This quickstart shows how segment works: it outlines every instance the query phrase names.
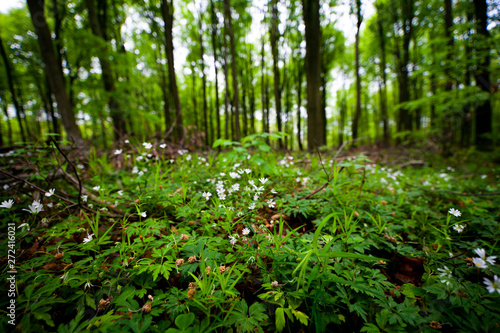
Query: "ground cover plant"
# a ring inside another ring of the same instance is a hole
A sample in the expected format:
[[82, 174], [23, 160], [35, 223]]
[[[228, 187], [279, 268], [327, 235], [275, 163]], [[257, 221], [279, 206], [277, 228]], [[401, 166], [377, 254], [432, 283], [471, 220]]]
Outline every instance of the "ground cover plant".
[[491, 332], [500, 331], [499, 203], [499, 167], [488, 160], [478, 161], [473, 151], [457, 152], [452, 159], [442, 161], [434, 156], [422, 156], [422, 150], [397, 152], [401, 160], [378, 154], [343, 151], [284, 154], [270, 149], [268, 135], [252, 135], [238, 143], [219, 139], [211, 152], [188, 151], [160, 142], [125, 141], [111, 151], [84, 155], [53, 142], [45, 147], [29, 147], [3, 153], [1, 170], [2, 278], [0, 302], [3, 315], [1, 331], [12, 330], [9, 306], [15, 299], [15, 330], [25, 332], [332, 332]]

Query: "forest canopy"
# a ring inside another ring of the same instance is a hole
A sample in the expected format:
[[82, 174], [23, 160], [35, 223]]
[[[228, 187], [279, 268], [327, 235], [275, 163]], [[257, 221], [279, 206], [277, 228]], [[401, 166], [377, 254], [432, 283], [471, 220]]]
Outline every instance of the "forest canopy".
[[[154, 138], [205, 149], [222, 140], [238, 141], [254, 133], [273, 133], [279, 136], [276, 149], [312, 149], [323, 146], [336, 147], [348, 141], [361, 139], [372, 144], [428, 143], [441, 147], [445, 154], [455, 146], [489, 149], [498, 143], [499, 115], [500, 50], [498, 1], [404, 0], [349, 1], [291, 0], [198, 0], [184, 1], [162, 0], [137, 1], [129, 0], [28, 0], [22, 8], [13, 8], [0, 15], [0, 106], [1, 110], [0, 146], [55, 138], [107, 148], [114, 143], [129, 137]], [[348, 13], [339, 25], [342, 10]], [[353, 30], [345, 29], [350, 21]]]

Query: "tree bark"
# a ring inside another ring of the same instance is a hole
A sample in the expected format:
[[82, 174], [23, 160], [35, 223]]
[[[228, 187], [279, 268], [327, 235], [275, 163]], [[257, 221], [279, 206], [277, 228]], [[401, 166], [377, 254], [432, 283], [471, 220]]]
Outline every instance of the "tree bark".
[[381, 57], [379, 65], [380, 69], [381, 77], [382, 81], [380, 85], [380, 104], [381, 118], [383, 126], [383, 142], [386, 147], [389, 143], [388, 113], [387, 106], [387, 91], [386, 87], [387, 83], [386, 66], [387, 68], [386, 57], [386, 35], [384, 29], [382, 18], [382, 14], [381, 13], [385, 10], [381, 7], [381, 3], [376, 3], [377, 11], [377, 26], [378, 34], [380, 45]]
[[361, 114], [361, 79], [359, 71], [359, 39], [360, 29], [362, 22], [363, 18], [361, 14], [361, 0], [356, 0], [356, 6], [357, 28], [355, 38], [355, 61], [356, 83], [356, 109], [354, 117], [352, 124], [352, 139], [354, 140], [358, 139], [359, 121]]
[[[100, 51], [99, 60], [101, 67], [102, 74], [101, 74], [104, 86], [108, 99], [107, 103], [109, 107], [111, 116], [115, 130], [115, 139], [118, 140], [125, 134], [126, 130], [124, 117], [118, 101], [114, 95], [116, 89], [114, 75], [111, 65], [106, 56], [107, 52], [107, 47], [103, 46]], [[105, 4], [107, 0], [100, 0], [99, 4], [103, 7], [103, 12], [99, 16], [96, 10], [94, 0], [86, 0], [90, 25], [92, 31], [95, 36], [102, 39], [107, 43], [102, 45], [107, 45], [108, 41], [106, 30], [106, 18], [107, 14], [106, 12], [107, 8]]]
[[217, 134], [217, 138], [221, 138], [221, 130], [220, 107], [218, 85], [218, 57], [217, 52], [218, 46], [216, 37], [218, 32], [217, 25], [217, 21], [214, 4], [213, 0], [210, 0], [211, 25], [212, 44], [214, 57], [215, 84], [215, 103]]
[[232, 75], [233, 97], [233, 106], [234, 129], [235, 129], [234, 138], [235, 141], [240, 141], [241, 135], [240, 131], [239, 108], [239, 102], [238, 83], [236, 67], [236, 50], [234, 34], [233, 30], [231, 10], [230, 0], [224, 0], [224, 12], [225, 20], [227, 20], [228, 33], [230, 41], [230, 48], [232, 63]]
[[166, 54], [168, 65], [169, 84], [172, 96], [173, 96], [174, 104], [176, 115], [176, 120], [174, 120], [174, 127], [176, 128], [177, 138], [180, 142], [184, 142], [184, 134], [182, 112], [176, 78], [175, 68], [174, 64], [173, 43], [172, 29], [173, 27], [173, 11], [174, 13], [173, 5], [167, 0], [162, 0], [161, 5], [162, 17], [164, 21], [165, 25], [164, 29]]
[[64, 78], [62, 73], [55, 53], [50, 31], [44, 13], [44, 0], [27, 0], [27, 2], [32, 20], [37, 36], [38, 43], [40, 47], [42, 58], [51, 88], [56, 98], [58, 106], [58, 110], [61, 116], [63, 125], [68, 139], [78, 145], [83, 145], [83, 141], [80, 129], [76, 124], [75, 117], [69, 97], [66, 90]]
[[200, 59], [201, 63], [202, 81], [202, 91], [203, 97], [202, 95], [203, 100], [202, 111], [203, 120], [204, 140], [205, 145], [208, 146], [209, 142], [208, 116], [207, 115], [207, 100], [206, 87], [207, 85], [205, 71], [204, 50], [203, 35], [202, 16], [202, 12], [200, 8], [199, 15], [199, 20], [198, 24], [200, 40], [200, 54], [201, 52]]
[[321, 96], [320, 92], [321, 80], [321, 67], [320, 44], [321, 35], [319, 9], [320, 7], [319, 0], [303, 0], [303, 12], [305, 28], [306, 51], [305, 62], [305, 66], [307, 85], [307, 90], [308, 138], [308, 149], [312, 150], [318, 147], [326, 145], [326, 125], [324, 121], [324, 115], [321, 106]]
[[[282, 132], [282, 113], [281, 96], [282, 94], [280, 86], [280, 71], [278, 67], [278, 42], [279, 38], [278, 23], [278, 11], [277, 4], [278, 0], [271, 0], [271, 18], [270, 35], [271, 49], [273, 61], [274, 88], [275, 103], [278, 132]], [[278, 142], [279, 148], [283, 149], [283, 143], [281, 137]]]
[[297, 69], [297, 138], [299, 150], [303, 150], [302, 136], [301, 129], [301, 117], [302, 95], [302, 90], [303, 70], [303, 66], [302, 64], [298, 64]]
[[17, 97], [17, 94], [14, 82], [13, 71], [11, 67], [10, 59], [8, 58], [0, 35], [0, 54], [4, 63], [5, 68], [6, 72], [8, 85], [10, 90], [13, 104], [16, 111], [16, 114], [20, 128], [20, 132], [22, 141], [26, 143], [26, 137], [25, 135], [21, 117], [23, 113]]
[[476, 84], [480, 89], [488, 94], [488, 99], [476, 108], [476, 112], [475, 116], [476, 120], [475, 133], [475, 137], [476, 145], [479, 150], [490, 150], [492, 145], [492, 116], [491, 101], [490, 97], [491, 93], [491, 86], [489, 66], [490, 66], [490, 58], [489, 54], [490, 50], [489, 43], [489, 33], [487, 29], [487, 4], [486, 0], [473, 0], [475, 12], [477, 32], [479, 38], [477, 50], [479, 55], [479, 60], [477, 72], [474, 75]]

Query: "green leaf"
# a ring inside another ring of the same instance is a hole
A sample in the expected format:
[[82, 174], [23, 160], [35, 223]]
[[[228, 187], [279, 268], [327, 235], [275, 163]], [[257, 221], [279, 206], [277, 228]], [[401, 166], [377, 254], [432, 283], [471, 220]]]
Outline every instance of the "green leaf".
[[182, 314], [176, 317], [175, 322], [176, 326], [181, 330], [186, 330], [193, 322], [195, 318], [195, 317], [194, 313], [190, 313], [188, 314]]
[[297, 319], [304, 325], [307, 326], [308, 324], [309, 317], [307, 315], [300, 311], [294, 310], [292, 310], [292, 312]]
[[276, 322], [275, 320], [276, 325], [276, 329], [279, 333], [280, 332], [284, 329], [285, 325], [285, 321], [284, 308], [277, 308], [275, 312]]
[[249, 317], [254, 318], [258, 321], [262, 321], [268, 319], [268, 317], [264, 312], [266, 311], [266, 307], [261, 303], [255, 302], [257, 303], [252, 304], [249, 309]]
[[87, 293], [85, 297], [85, 303], [94, 310], [96, 310], [96, 306], [95, 301], [89, 293]]

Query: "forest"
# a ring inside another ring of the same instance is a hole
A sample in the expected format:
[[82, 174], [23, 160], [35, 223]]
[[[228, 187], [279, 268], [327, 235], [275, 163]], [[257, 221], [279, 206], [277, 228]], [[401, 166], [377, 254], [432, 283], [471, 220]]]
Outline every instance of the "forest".
[[500, 332], [500, 111], [500, 2], [494, 0], [107, 0], [19, 0], [0, 3], [0, 332], [200, 332], [422, 332]]
[[[30, 1], [23, 7], [0, 15], [1, 38], [0, 95], [2, 114], [0, 144], [6, 146], [21, 142], [34, 142], [49, 137], [66, 138], [71, 142], [83, 141], [105, 148], [126, 137], [156, 138], [208, 149], [219, 139], [235, 141], [254, 133], [278, 133], [282, 136], [275, 148], [295, 150], [325, 146], [339, 147], [343, 142], [363, 138], [366, 144], [395, 144], [426, 141], [441, 148], [446, 156], [454, 146], [488, 149], [494, 145], [499, 127], [499, 14], [497, 1], [438, 1], [380, 0], [364, 4], [361, 0], [342, 3], [331, 1], [181, 1], [55, 1]], [[341, 31], [337, 23], [339, 7], [347, 13]], [[368, 7], [371, 15], [364, 17]]]

